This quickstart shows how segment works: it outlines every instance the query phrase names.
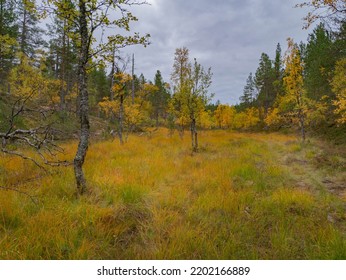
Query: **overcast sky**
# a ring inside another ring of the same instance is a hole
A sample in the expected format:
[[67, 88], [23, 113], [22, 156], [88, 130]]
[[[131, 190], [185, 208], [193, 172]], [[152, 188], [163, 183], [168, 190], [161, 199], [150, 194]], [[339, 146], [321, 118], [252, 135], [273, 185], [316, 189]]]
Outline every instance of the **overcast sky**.
[[215, 93], [214, 101], [219, 100], [223, 103], [234, 104], [238, 102], [249, 73], [256, 71], [261, 53], [265, 51], [273, 60], [277, 43], [281, 44], [283, 53], [286, 49], [286, 39], [291, 36], [297, 42], [307, 40], [308, 31], [302, 29], [303, 23], [302, 19], [307, 12], [303, 9], [293, 8], [295, 4], [302, 1], [296, 0], [171, 0], [147, 0], [152, 4], [131, 8], [132, 13], [139, 18], [138, 22], [132, 25], [132, 30], [144, 34], [148, 32], [151, 36], [151, 45], [146, 48], [139, 46], [127, 47], [122, 53], [134, 53], [136, 59], [135, 72], [138, 76], [142, 72], [147, 79], [153, 80], [156, 70], [161, 70], [165, 82], [170, 82], [175, 49], [185, 46], [190, 50], [190, 59], [196, 58], [205, 68], [212, 67], [213, 77], [213, 83], [211, 91]]

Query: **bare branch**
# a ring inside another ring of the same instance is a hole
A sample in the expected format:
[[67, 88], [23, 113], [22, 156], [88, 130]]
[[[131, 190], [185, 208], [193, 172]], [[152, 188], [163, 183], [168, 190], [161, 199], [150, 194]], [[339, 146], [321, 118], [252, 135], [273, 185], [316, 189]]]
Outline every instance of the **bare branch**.
[[[27, 109], [25, 106], [33, 95], [31, 94], [23, 98], [19, 97], [13, 104], [9, 118], [9, 127], [6, 132], [0, 132], [1, 150], [4, 153], [18, 157], [32, 162], [41, 169], [47, 172], [47, 171], [43, 165], [56, 166], [68, 166], [72, 164], [70, 162], [57, 160], [58, 161], [53, 161], [47, 158], [45, 154], [49, 155], [51, 157], [56, 157], [58, 153], [62, 153], [65, 151], [61, 147], [54, 143], [54, 135], [59, 131], [53, 129], [51, 124], [44, 125], [29, 129], [15, 128], [15, 119], [20, 115], [22, 115], [26, 112], [30, 112], [31, 119], [35, 113], [46, 116], [44, 112], [50, 111], [50, 109], [44, 109], [40, 108], [36, 109]], [[8, 149], [9, 143], [16, 143], [25, 147], [33, 148], [42, 160], [40, 160], [26, 154], [25, 152]]]
[[308, 29], [311, 25], [313, 23], [318, 20], [324, 21], [329, 20], [336, 22], [341, 21], [345, 19], [346, 11], [346, 4], [345, 0], [312, 0], [314, 1], [303, 2], [294, 6], [300, 8], [307, 7], [312, 9], [312, 11], [308, 13], [306, 17], [303, 18], [305, 22], [303, 29]]

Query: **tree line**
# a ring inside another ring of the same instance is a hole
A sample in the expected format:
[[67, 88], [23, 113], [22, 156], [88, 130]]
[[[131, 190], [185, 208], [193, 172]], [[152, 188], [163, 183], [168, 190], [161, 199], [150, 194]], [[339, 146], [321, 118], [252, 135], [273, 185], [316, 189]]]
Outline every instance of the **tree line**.
[[301, 41], [298, 45], [290, 37], [287, 41], [287, 51], [282, 55], [280, 43], [277, 46], [275, 56], [273, 60], [266, 53], [262, 53], [259, 61], [259, 65], [254, 75], [249, 73], [239, 105], [235, 106], [235, 111], [246, 112], [248, 116], [255, 116], [255, 121], [250, 125], [260, 129], [277, 130], [287, 127], [299, 127], [302, 139], [305, 139], [307, 129], [318, 131], [321, 127], [328, 128], [335, 126], [343, 128], [346, 121], [345, 93], [346, 81], [346, 23], [344, 18], [334, 30], [328, 29], [324, 23], [317, 25], [309, 36], [306, 44]]

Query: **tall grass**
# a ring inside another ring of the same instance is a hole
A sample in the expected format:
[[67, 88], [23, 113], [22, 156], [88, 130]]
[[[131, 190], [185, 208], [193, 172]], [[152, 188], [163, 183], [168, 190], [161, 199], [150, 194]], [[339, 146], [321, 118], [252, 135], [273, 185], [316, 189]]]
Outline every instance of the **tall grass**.
[[[169, 137], [167, 130], [160, 130], [151, 139], [133, 135], [123, 147], [116, 142], [107, 141], [92, 144], [86, 160], [85, 171], [88, 182], [89, 193], [79, 199], [75, 194], [75, 185], [72, 168], [53, 169], [50, 176], [43, 173], [29, 163], [17, 159], [1, 156], [0, 161], [0, 184], [8, 186], [14, 185], [39, 199], [37, 205], [21, 193], [0, 191], [0, 259], [346, 259], [345, 223], [343, 201], [335, 196], [312, 188], [301, 188], [298, 180], [283, 163], [281, 156], [299, 153], [298, 144], [292, 137], [278, 134], [243, 134], [220, 131], [203, 132], [201, 136], [201, 148], [199, 153], [191, 154], [189, 136], [182, 140], [176, 135]], [[66, 146], [66, 157], [73, 157], [75, 143]], [[338, 221], [330, 222], [330, 214]], [[309, 158], [313, 153], [306, 153]]]

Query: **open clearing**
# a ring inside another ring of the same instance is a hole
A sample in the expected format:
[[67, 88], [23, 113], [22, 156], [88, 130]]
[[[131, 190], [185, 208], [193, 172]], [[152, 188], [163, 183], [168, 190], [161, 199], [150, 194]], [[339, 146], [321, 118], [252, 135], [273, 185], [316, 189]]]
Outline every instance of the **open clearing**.
[[[169, 138], [167, 130], [162, 129], [148, 136], [131, 136], [126, 144], [122, 146], [116, 141], [97, 142], [91, 145], [85, 165], [85, 171], [89, 185], [89, 193], [81, 198], [76, 197], [75, 184], [72, 167], [52, 169], [53, 174], [47, 175], [30, 163], [11, 157], [0, 156], [0, 185], [16, 188], [33, 196], [36, 204], [27, 196], [17, 192], [0, 190], [0, 259], [346, 259], [346, 219], [345, 215], [346, 195], [346, 158], [342, 152], [345, 147], [331, 147], [314, 140], [304, 145], [300, 144], [295, 137], [277, 134], [245, 134], [222, 131], [201, 132], [201, 147], [199, 153], [191, 154], [189, 133], [182, 141], [176, 134]], [[76, 148], [75, 144], [65, 145], [67, 158], [72, 159]]]

